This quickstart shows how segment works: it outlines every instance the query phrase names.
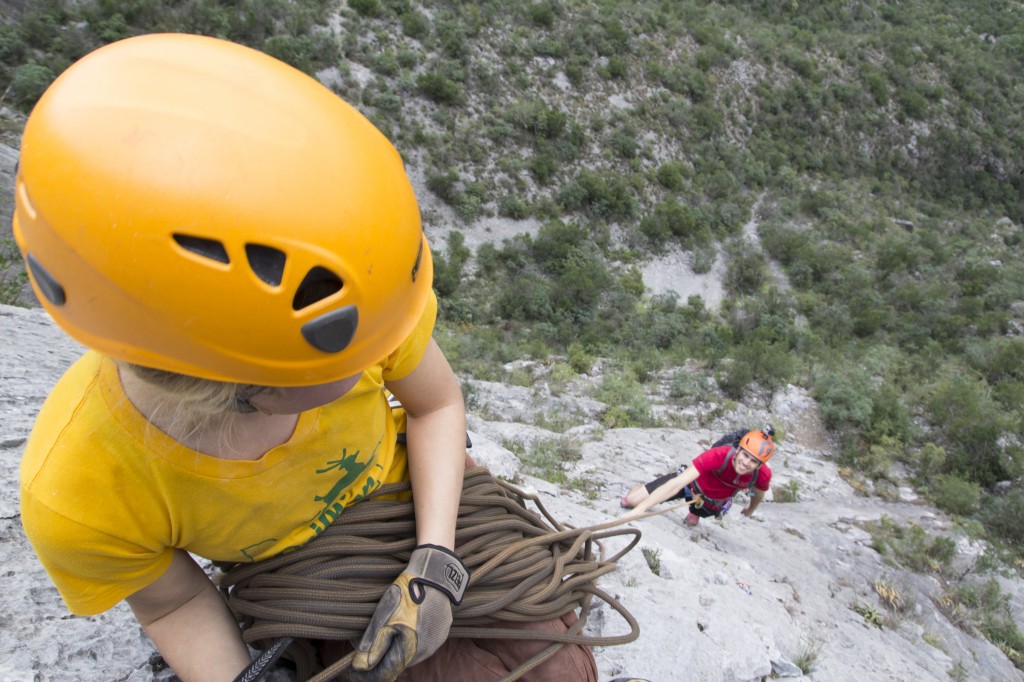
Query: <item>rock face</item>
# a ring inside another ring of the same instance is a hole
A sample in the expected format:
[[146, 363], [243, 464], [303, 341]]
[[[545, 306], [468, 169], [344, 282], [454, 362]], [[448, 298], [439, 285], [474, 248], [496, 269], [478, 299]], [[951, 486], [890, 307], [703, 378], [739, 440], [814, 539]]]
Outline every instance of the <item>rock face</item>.
[[[683, 526], [684, 511], [676, 511], [634, 522], [644, 532], [641, 541], [600, 584], [640, 621], [641, 637], [632, 644], [595, 649], [602, 681], [627, 674], [655, 681], [749, 681], [778, 678], [826, 680], [1020, 680], [1024, 677], [995, 646], [950, 624], [934, 604], [943, 592], [936, 578], [899, 569], [872, 548], [872, 537], [861, 526], [885, 515], [902, 524], [917, 523], [930, 534], [946, 532], [950, 522], [934, 510], [915, 502], [888, 502], [858, 495], [839, 475], [809, 398], [793, 387], [772, 397], [770, 410], [743, 406], [703, 428], [603, 429], [595, 419], [604, 406], [586, 397], [584, 383], [554, 395], [541, 379], [532, 389], [466, 380], [474, 456], [493, 471], [539, 493], [545, 507], [563, 522], [580, 528], [607, 522], [622, 514], [618, 501], [628, 488], [689, 460], [727, 429], [772, 419], [784, 436], [773, 464], [775, 491], [794, 486], [800, 493], [799, 502], [766, 501], [751, 520], [733, 510], [723, 523], [705, 519], [693, 529]], [[133, 618], [124, 604], [96, 618], [70, 617], [23, 536], [18, 515], [17, 463], [37, 410], [60, 374], [82, 351], [39, 310], [0, 306], [0, 530], [4, 588], [0, 593], [0, 680], [74, 679], [84, 681], [171, 679]], [[573, 485], [560, 486], [524, 474], [516, 452], [527, 452], [539, 442], [575, 440], [578, 457], [567, 474]], [[589, 618], [588, 631], [597, 637], [628, 633], [627, 623], [607, 605], [598, 604]], [[1023, 590], [1020, 581], [1003, 580], [1002, 587], [1020, 623]], [[554, 415], [571, 415], [560, 434], [532, 424], [551, 424]], [[978, 549], [964, 544], [962, 562]], [[896, 595], [897, 608], [890, 607], [883, 594]], [[277, 671], [272, 679], [287, 680], [287, 672]]]

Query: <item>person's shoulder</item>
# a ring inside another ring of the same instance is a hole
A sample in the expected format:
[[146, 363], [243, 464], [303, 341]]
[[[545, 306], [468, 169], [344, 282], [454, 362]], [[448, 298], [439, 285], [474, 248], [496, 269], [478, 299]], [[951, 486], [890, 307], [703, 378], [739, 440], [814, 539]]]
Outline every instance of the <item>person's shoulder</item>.
[[714, 466], [720, 465], [725, 459], [732, 447], [725, 444], [725, 446], [718, 446], [709, 448], [693, 459], [693, 463], [702, 469], [706, 469], [709, 465]]
[[702, 455], [707, 455], [710, 457], [724, 459], [732, 449], [733, 446], [729, 445], [718, 446], [712, 447], [705, 451]]
[[[53, 388], [41, 407], [26, 443], [21, 462], [22, 481], [32, 481], [46, 469], [58, 480], [71, 480], [82, 472], [88, 472], [102, 466], [104, 455], [112, 449], [112, 433], [120, 430], [120, 424], [113, 412], [134, 410], [122, 393], [115, 394], [120, 387], [113, 361], [93, 351], [88, 351], [69, 368]], [[89, 467], [78, 466], [83, 452], [89, 452]], [[109, 405], [112, 400], [116, 404], [113, 411]], [[116, 460], [111, 466], [119, 466]]]

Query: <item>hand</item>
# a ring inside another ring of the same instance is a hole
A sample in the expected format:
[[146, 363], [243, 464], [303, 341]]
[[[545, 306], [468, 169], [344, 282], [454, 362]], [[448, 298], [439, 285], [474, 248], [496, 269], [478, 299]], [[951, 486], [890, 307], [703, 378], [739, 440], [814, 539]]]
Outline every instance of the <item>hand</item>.
[[446, 641], [452, 621], [451, 604], [460, 604], [470, 577], [468, 571], [455, 554], [444, 548], [433, 545], [420, 545], [414, 549], [409, 564], [385, 593], [379, 603], [356, 651], [348, 675], [354, 682], [393, 682], [405, 668], [429, 657]]
[[748, 506], [741, 511], [741, 514], [749, 518], [753, 516], [753, 510], [752, 508]]
[[620, 516], [620, 519], [625, 520], [634, 518], [639, 516], [645, 513], [645, 510], [634, 507], [626, 512]]

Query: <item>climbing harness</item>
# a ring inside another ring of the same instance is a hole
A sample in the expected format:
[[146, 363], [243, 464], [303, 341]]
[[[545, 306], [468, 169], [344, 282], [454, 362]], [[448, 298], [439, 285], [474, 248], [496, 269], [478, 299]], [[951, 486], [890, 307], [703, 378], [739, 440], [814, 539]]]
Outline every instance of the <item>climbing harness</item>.
[[[556, 522], [537, 497], [493, 477], [486, 468], [476, 467], [466, 470], [456, 526], [456, 552], [470, 572], [470, 580], [461, 605], [454, 607], [450, 638], [544, 640], [551, 644], [502, 679], [511, 682], [547, 660], [564, 645], [609, 646], [634, 642], [640, 634], [638, 622], [617, 600], [596, 586], [597, 579], [616, 570], [616, 562], [640, 541], [640, 531], [633, 527], [613, 528], [629, 521], [668, 512], [680, 506], [585, 528], [576, 528]], [[236, 565], [219, 581], [229, 605], [243, 624], [243, 639], [252, 645], [284, 648], [297, 669], [297, 680], [326, 682], [351, 667], [352, 653], [321, 670], [311, 640], [359, 640], [382, 594], [406, 566], [415, 544], [415, 521], [412, 501], [394, 501], [393, 496], [411, 491], [410, 483], [387, 484], [346, 510], [320, 535], [295, 551], [257, 563]], [[631, 629], [627, 634], [603, 637], [582, 634], [595, 596], [621, 615]], [[578, 611], [579, 619], [564, 633], [537, 632], [503, 627], [502, 623], [545, 622]], [[265, 661], [265, 654], [236, 678], [236, 682], [256, 682], [268, 671], [274, 660]], [[632, 536], [625, 548], [606, 557], [603, 541], [620, 536]], [[540, 513], [526, 507], [530, 500]]]
[[[722, 499], [707, 497], [695, 479], [693, 482], [683, 487], [682, 492], [689, 506], [695, 509], [705, 509], [709, 512], [718, 513], [728, 509], [731, 504], [731, 497]], [[682, 474], [689, 466], [689, 464], [683, 464], [677, 470], [677, 475]]]

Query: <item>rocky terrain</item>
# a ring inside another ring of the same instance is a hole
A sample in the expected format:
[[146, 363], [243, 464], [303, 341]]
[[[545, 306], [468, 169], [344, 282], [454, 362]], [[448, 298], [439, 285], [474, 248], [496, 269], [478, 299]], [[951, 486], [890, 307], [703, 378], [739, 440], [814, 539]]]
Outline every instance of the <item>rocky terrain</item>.
[[[516, 387], [466, 379], [474, 457], [494, 472], [538, 493], [546, 508], [566, 524], [582, 527], [611, 521], [623, 513], [617, 502], [630, 486], [678, 466], [733, 426], [773, 421], [780, 434], [779, 452], [773, 462], [774, 490], [799, 489], [798, 502], [766, 501], [752, 520], [731, 512], [722, 523], [704, 520], [695, 529], [684, 527], [680, 510], [637, 521], [644, 538], [600, 584], [640, 620], [641, 637], [631, 644], [595, 650], [603, 680], [629, 674], [655, 681], [748, 681], [781, 678], [845, 681], [856, 678], [884, 680], [1020, 680], [1024, 678], [1000, 650], [981, 637], [951, 623], [938, 606], [946, 587], [936, 574], [904, 571], [875, 549], [868, 528], [884, 516], [899, 524], [918, 524], [931, 536], [952, 531], [950, 521], [903, 489], [897, 502], [861, 495], [840, 476], [811, 399], [793, 386], [761, 405], [739, 405], [701, 427], [699, 411], [679, 417], [681, 428], [603, 429], [596, 418], [604, 406], [587, 397], [587, 378], [553, 395], [543, 365], [525, 365], [536, 373], [533, 387]], [[17, 471], [20, 454], [36, 413], [52, 384], [81, 351], [39, 310], [0, 306], [0, 555], [4, 588], [0, 593], [0, 680], [172, 680], [124, 605], [93, 619], [69, 616], [23, 536], [18, 515]], [[561, 439], [577, 443], [579, 456], [567, 472], [572, 484], [558, 485], [525, 474], [516, 452], [528, 452], [535, 443]], [[589, 632], [608, 635], [628, 632], [628, 626], [609, 607], [598, 605], [590, 617]], [[1024, 589], [1019, 580], [1001, 580], [1018, 622], [1024, 612]], [[957, 574], [968, 574], [981, 548], [961, 540], [955, 564]], [[554, 421], [573, 425], [557, 434], [531, 424]]]

